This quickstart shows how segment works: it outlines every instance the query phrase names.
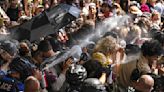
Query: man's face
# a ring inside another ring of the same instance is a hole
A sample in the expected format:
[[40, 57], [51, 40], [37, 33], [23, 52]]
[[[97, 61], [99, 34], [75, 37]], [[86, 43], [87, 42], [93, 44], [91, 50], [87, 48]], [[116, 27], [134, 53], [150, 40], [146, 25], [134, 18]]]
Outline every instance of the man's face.
[[145, 83], [141, 82], [137, 82], [135, 86], [135, 92], [152, 92], [153, 88], [153, 84], [152, 86], [146, 86]]
[[11, 4], [10, 2], [12, 8], [16, 8], [18, 4], [18, 0], [11, 0]]
[[30, 48], [28, 47], [26, 43], [22, 42], [20, 45], [21, 51], [26, 54], [30, 52]]
[[6, 51], [2, 49], [0, 50], [0, 54], [3, 60], [6, 61], [7, 61], [13, 57], [14, 56], [12, 56]]

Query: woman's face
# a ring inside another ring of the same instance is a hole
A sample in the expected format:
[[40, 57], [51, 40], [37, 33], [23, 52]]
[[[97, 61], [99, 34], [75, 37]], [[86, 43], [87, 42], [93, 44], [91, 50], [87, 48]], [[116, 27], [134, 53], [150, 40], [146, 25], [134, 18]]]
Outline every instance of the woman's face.
[[89, 10], [90, 14], [96, 14], [96, 8], [94, 7], [89, 7]]
[[42, 74], [40, 70], [38, 69], [34, 69], [34, 75], [39, 81], [42, 80]]
[[154, 16], [152, 18], [152, 22], [158, 24], [159, 25], [161, 21], [160, 20], [160, 15], [158, 14], [154, 14]]

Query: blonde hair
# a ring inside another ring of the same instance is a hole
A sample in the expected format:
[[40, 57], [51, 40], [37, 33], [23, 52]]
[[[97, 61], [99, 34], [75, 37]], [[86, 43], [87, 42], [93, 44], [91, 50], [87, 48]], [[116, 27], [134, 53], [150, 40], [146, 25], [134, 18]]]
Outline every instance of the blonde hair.
[[94, 52], [100, 52], [104, 54], [106, 54], [110, 52], [111, 53], [115, 52], [118, 48], [117, 40], [111, 36], [106, 36], [108, 37], [103, 38], [97, 42], [96, 46], [95, 47]]
[[129, 34], [137, 37], [140, 37], [141, 35], [142, 30], [141, 29], [138, 25], [133, 25], [131, 28], [130, 33], [132, 34]]
[[93, 52], [92, 59], [95, 60], [99, 61], [102, 65], [103, 67], [107, 67], [109, 65], [113, 63], [111, 59], [107, 57], [102, 53], [98, 52], [94, 53]]
[[129, 31], [127, 27], [121, 27], [118, 33], [121, 39], [122, 37], [123, 39], [127, 37]]

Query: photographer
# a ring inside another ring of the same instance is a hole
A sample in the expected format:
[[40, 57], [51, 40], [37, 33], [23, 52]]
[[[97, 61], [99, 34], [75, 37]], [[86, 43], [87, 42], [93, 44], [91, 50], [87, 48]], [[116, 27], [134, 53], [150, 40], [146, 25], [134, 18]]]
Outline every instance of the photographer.
[[[46, 72], [51, 75], [47, 75], [47, 77], [49, 76], [50, 78], [45, 78], [48, 79], [47, 82], [49, 84], [48, 87], [48, 91], [53, 92], [51, 91], [56, 92], [60, 91], [64, 83], [66, 78], [65, 77], [66, 72], [68, 68], [72, 62], [71, 58], [70, 60], [69, 58], [63, 65], [62, 67], [60, 64], [53, 65], [55, 66], [51, 68], [50, 67], [47, 71], [46, 69]], [[44, 40], [40, 42], [38, 46], [38, 50], [40, 54], [40, 58], [42, 59], [42, 62], [47, 59], [48, 59], [52, 58], [57, 57], [58, 54], [55, 52], [54, 52], [50, 43], [48, 40]]]

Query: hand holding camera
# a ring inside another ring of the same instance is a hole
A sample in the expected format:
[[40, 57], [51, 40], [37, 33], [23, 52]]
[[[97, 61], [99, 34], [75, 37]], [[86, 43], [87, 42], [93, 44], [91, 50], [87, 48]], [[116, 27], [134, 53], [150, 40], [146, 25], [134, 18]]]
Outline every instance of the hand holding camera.
[[62, 73], [65, 74], [66, 74], [66, 72], [71, 64], [72, 64], [73, 61], [72, 58], [68, 58], [64, 64], [63, 65], [63, 69]]

